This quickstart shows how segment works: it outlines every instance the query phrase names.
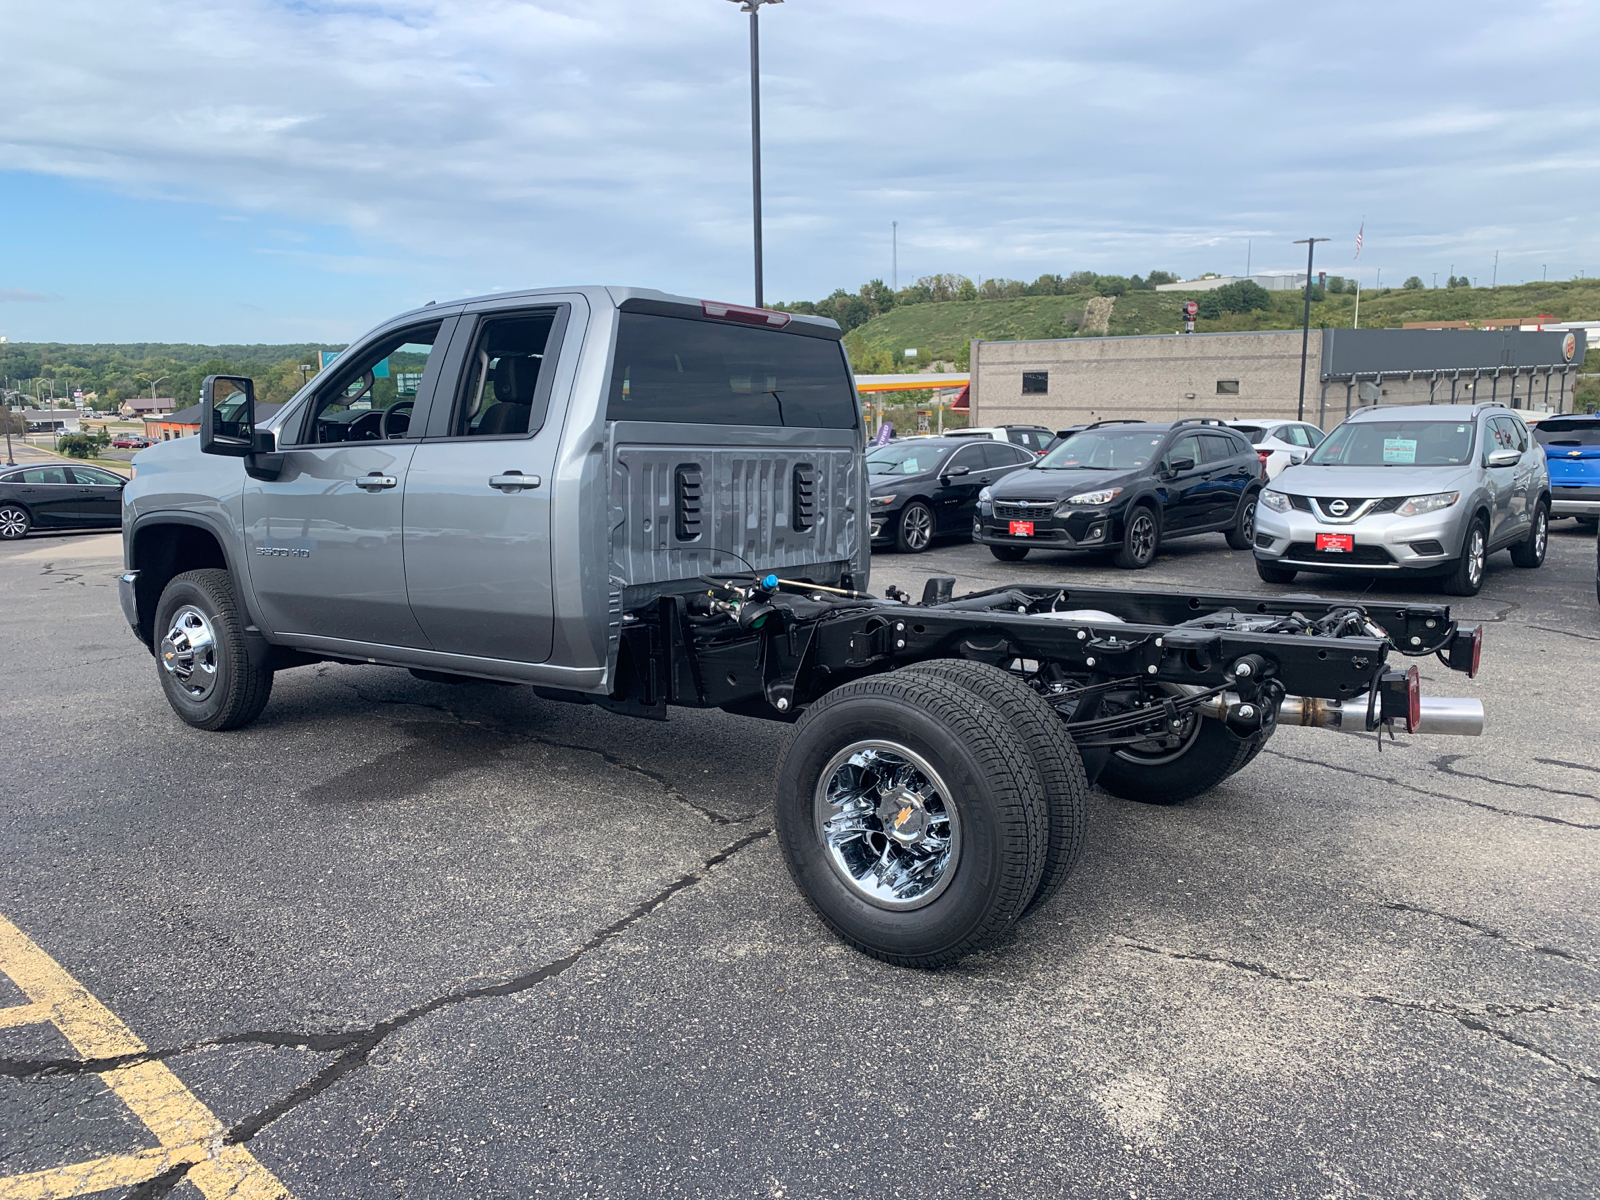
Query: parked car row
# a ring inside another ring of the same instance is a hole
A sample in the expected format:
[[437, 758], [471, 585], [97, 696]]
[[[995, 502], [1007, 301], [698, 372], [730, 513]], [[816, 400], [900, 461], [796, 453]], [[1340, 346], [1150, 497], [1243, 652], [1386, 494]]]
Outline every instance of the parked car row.
[[868, 452], [874, 544], [919, 553], [939, 534], [966, 532], [1003, 561], [1019, 562], [1033, 550], [1105, 550], [1125, 569], [1147, 567], [1166, 540], [1220, 531], [1235, 550], [1252, 550], [1263, 581], [1288, 585], [1300, 571], [1437, 577], [1450, 594], [1473, 595], [1482, 587], [1488, 555], [1506, 549], [1519, 567], [1536, 568], [1545, 560], [1550, 519], [1569, 516], [1600, 525], [1600, 415], [1546, 417], [1533, 427], [1499, 402], [1471, 405], [1363, 409], [1328, 434], [1305, 422], [1188, 418], [1173, 422], [1115, 420], [1058, 430], [1042, 456], [1031, 453], [1034, 427], [999, 427], [892, 443]]
[[80, 529], [121, 526], [121, 491], [127, 480], [114, 472], [85, 464], [53, 463], [12, 468], [0, 471], [0, 540], [14, 540], [24, 537], [33, 529]]

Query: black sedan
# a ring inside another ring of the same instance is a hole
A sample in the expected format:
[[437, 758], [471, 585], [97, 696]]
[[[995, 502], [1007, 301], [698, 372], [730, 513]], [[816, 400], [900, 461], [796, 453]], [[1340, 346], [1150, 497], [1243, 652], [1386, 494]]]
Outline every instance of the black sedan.
[[121, 527], [121, 493], [127, 479], [113, 472], [89, 465], [55, 463], [0, 469], [0, 539], [13, 540], [25, 537], [31, 529], [80, 529]]
[[927, 549], [936, 535], [970, 533], [980, 492], [1003, 477], [1035, 461], [1035, 455], [1026, 448], [1006, 442], [974, 438], [917, 437], [868, 447], [866, 459], [869, 473], [872, 540], [875, 546], [893, 545], [902, 552], [919, 553]]
[[1264, 466], [1248, 440], [1216, 419], [1189, 418], [1175, 423], [1102, 422], [1067, 437], [1029, 470], [1010, 476], [981, 495], [973, 535], [1003, 561], [1021, 561], [1031, 549], [1113, 551], [1119, 567], [1141, 568], [1153, 561], [1162, 540], [1211, 532], [1225, 532], [1229, 546], [1244, 551], [1252, 546], [1256, 500], [1265, 481]]

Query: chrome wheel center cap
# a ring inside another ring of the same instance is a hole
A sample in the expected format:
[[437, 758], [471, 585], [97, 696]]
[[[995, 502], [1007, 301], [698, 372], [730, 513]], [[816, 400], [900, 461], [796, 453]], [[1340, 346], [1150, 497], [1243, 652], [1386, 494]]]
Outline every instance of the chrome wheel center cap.
[[881, 824], [885, 835], [901, 845], [912, 846], [923, 841], [931, 825], [931, 817], [920, 795], [903, 787], [893, 787], [882, 797], [875, 814]]

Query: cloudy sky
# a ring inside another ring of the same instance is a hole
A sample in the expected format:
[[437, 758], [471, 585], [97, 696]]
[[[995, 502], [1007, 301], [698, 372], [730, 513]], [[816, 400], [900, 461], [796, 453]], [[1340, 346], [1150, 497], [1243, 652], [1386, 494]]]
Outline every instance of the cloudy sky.
[[[431, 299], [562, 283], [616, 281], [747, 302], [750, 284], [748, 22], [728, 0], [142, 0], [0, 0], [0, 43], [9, 48], [0, 122], [0, 333], [18, 341], [344, 341], [394, 311]], [[1594, 86], [1600, 15], [1597, 0], [1394, 0], [1302, 5], [1273, 0], [788, 0], [762, 16], [768, 300], [810, 298], [891, 273], [890, 222], [899, 221], [899, 282], [930, 272], [1032, 278], [1043, 272], [1243, 271], [1293, 268], [1297, 236], [1331, 236], [1318, 265], [1373, 282], [1456, 273], [1500, 282], [1600, 273], [1600, 87]], [[1353, 262], [1355, 232], [1365, 219], [1365, 251]]]

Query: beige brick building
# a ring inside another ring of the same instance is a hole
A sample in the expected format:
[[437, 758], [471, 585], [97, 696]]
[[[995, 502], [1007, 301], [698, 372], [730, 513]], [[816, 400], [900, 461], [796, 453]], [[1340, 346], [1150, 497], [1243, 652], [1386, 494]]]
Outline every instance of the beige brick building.
[[[1168, 421], [1183, 417], [1265, 420], [1296, 417], [1299, 399], [1302, 334], [1299, 330], [1235, 333], [1077, 338], [1006, 342], [973, 341], [971, 357], [971, 420], [974, 425], [1027, 424], [1056, 428], [1114, 418]], [[1583, 343], [1558, 332], [1379, 330], [1311, 330], [1306, 357], [1305, 418], [1330, 430], [1357, 406], [1442, 403], [1497, 399], [1515, 408], [1561, 413], [1570, 407], [1572, 377], [1583, 358]]]

